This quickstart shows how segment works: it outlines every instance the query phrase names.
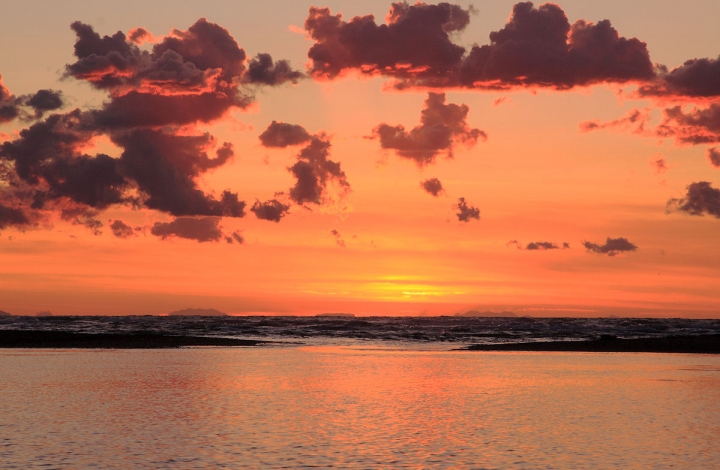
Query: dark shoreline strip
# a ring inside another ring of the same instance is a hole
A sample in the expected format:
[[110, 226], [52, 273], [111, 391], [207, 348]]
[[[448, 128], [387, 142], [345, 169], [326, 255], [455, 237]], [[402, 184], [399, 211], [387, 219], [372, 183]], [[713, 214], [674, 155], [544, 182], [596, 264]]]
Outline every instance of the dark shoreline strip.
[[267, 342], [260, 341], [214, 337], [176, 336], [153, 333], [102, 333], [98, 334], [54, 331], [18, 330], [0, 330], [0, 348], [36, 348], [59, 349], [162, 349], [192, 346], [256, 346]]
[[478, 351], [513, 351], [598, 352], [638, 352], [720, 354], [720, 334], [712, 334], [710, 335], [697, 335], [673, 336], [662, 338], [646, 338], [630, 339], [606, 338], [584, 341], [559, 341], [545, 342], [496, 344], [492, 345], [482, 344], [471, 345], [465, 350]]

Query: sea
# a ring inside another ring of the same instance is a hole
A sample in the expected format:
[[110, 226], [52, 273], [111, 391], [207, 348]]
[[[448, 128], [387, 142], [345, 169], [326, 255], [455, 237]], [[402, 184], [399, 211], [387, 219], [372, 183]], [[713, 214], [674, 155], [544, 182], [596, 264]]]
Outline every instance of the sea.
[[629, 353], [531, 352], [487, 352], [462, 350], [469, 344], [592, 339], [608, 334], [623, 338], [653, 337], [720, 332], [719, 320], [644, 319], [300, 317], [147, 317], [2, 317], [0, 329], [37, 329], [86, 332], [159, 332], [189, 335], [234, 337], [269, 341], [258, 347], [200, 347], [154, 350], [92, 350], [0, 349], [0, 469], [271, 468], [395, 468], [524, 469], [645, 468], [720, 469], [720, 355]]

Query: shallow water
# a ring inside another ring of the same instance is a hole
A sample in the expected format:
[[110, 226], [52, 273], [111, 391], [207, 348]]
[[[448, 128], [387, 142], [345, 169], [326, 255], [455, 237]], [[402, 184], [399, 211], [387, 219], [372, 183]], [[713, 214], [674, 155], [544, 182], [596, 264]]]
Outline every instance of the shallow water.
[[533, 353], [497, 353], [395, 349], [369, 344], [363, 347], [319, 346], [272, 348], [194, 348], [178, 350], [70, 351], [0, 350], [0, 468], [399, 468], [720, 468], [720, 356], [661, 354]]

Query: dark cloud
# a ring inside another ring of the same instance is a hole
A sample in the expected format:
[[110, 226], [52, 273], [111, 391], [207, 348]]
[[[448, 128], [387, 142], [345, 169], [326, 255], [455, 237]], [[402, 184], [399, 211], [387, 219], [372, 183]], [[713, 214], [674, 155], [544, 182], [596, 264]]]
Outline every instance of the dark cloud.
[[601, 245], [586, 241], [582, 242], [587, 251], [600, 254], [605, 254], [609, 256], [615, 256], [623, 252], [635, 251], [637, 250], [637, 246], [628, 241], [626, 238], [615, 238], [615, 239], [608, 237], [605, 244]]
[[456, 206], [455, 207], [458, 211], [457, 216], [460, 222], [468, 222], [472, 219], [480, 220], [480, 210], [472, 206], [468, 206], [468, 205], [464, 197], [460, 197]]
[[315, 43], [307, 53], [311, 60], [310, 73], [317, 78], [333, 78], [350, 69], [365, 74], [380, 74], [396, 78], [395, 87], [452, 87], [506, 89], [522, 86], [533, 86], [563, 89], [609, 82], [649, 81], [655, 74], [645, 43], [638, 40], [621, 37], [607, 19], [594, 24], [580, 19], [571, 25], [562, 9], [556, 5], [548, 3], [535, 8], [531, 2], [522, 2], [515, 5], [508, 23], [501, 30], [490, 33], [490, 44], [472, 47], [470, 51], [452, 42], [449, 33], [463, 30], [469, 22], [469, 11], [447, 3], [432, 5], [421, 3], [410, 5], [404, 2], [392, 4], [387, 24], [378, 25], [372, 15], [352, 18], [348, 23], [339, 15], [332, 15], [327, 8], [311, 8], [304, 27]]
[[35, 191], [34, 208], [43, 208], [44, 201], [65, 198], [93, 208], [104, 209], [110, 205], [126, 201], [123, 195], [129, 184], [120, 173], [117, 159], [101, 154], [94, 156], [80, 153], [78, 149], [89, 142], [92, 136], [82, 128], [81, 113], [77, 111], [63, 115], [56, 114], [21, 131], [17, 140], [5, 142], [0, 146], [0, 161], [13, 162], [14, 175]]
[[[201, 18], [186, 30], [174, 30], [159, 41], [143, 28], [132, 29], [127, 37], [121, 32], [102, 37], [89, 25], [77, 21], [70, 26], [77, 36], [74, 48], [76, 61], [66, 66], [64, 75], [89, 82], [94, 88], [108, 91], [108, 100], [97, 109], [55, 114], [22, 130], [14, 140], [0, 144], [0, 176], [5, 184], [0, 194], [7, 207], [21, 212], [5, 211], [7, 220], [20, 220], [18, 214], [35, 217], [33, 211], [61, 211], [61, 218], [99, 230], [101, 223], [92, 221], [99, 211], [118, 205], [157, 210], [178, 217], [175, 222], [155, 227], [156, 231], [181, 230], [204, 219], [191, 217], [243, 217], [246, 205], [236, 193], [226, 190], [219, 194], [200, 189], [198, 182], [206, 172], [224, 165], [234, 157], [234, 151], [229, 143], [218, 144], [211, 135], [193, 133], [191, 125], [216, 121], [234, 108], [246, 108], [254, 99], [242, 86], [277, 85], [298, 80], [304, 75], [292, 69], [286, 60], [274, 61], [268, 54], [259, 54], [249, 62], [245, 52], [225, 28]], [[32, 95], [15, 97], [0, 83], [0, 121], [42, 115], [63, 106], [62, 94], [52, 90], [41, 90]], [[322, 191], [330, 178], [347, 185], [338, 164], [319, 154], [313, 155], [311, 149], [302, 162], [309, 165]], [[102, 154], [88, 155], [85, 150], [99, 137], [107, 137], [122, 150], [119, 159]], [[268, 201], [255, 209], [272, 221], [287, 213], [287, 206]], [[137, 44], [154, 41], [151, 48], [140, 49]]]
[[176, 135], [154, 130], [143, 129], [115, 135], [112, 140], [124, 149], [120, 159], [124, 173], [134, 180], [138, 188], [145, 197], [144, 204], [147, 208], [159, 210], [177, 216], [215, 216], [244, 217], [245, 202], [239, 201], [237, 194], [225, 190], [219, 199], [205, 193], [198, 188], [195, 178], [210, 169], [224, 165], [233, 155], [232, 146], [228, 143], [223, 144], [216, 152], [216, 158], [210, 158], [205, 150], [214, 143], [210, 134], [196, 135]]
[[30, 107], [35, 110], [35, 117], [38, 118], [42, 117], [45, 112], [57, 110], [62, 107], [64, 104], [61, 91], [45, 89], [37, 91], [35, 94], [27, 96], [23, 101], [23, 104]]
[[[25, 120], [38, 119], [42, 117], [45, 112], [60, 109], [64, 104], [61, 91], [49, 90], [40, 90], [34, 94], [30, 95], [25, 95], [17, 97], [12, 95], [2, 81], [2, 75], [0, 75], [0, 123], [11, 121], [16, 118], [21, 117]], [[32, 115], [28, 114], [22, 107], [30, 108], [34, 111]]]
[[315, 43], [307, 53], [311, 61], [310, 72], [314, 77], [333, 78], [347, 70], [356, 70], [366, 74], [382, 73], [404, 75], [411, 75], [420, 69], [435, 75], [451, 72], [461, 60], [465, 50], [450, 40], [449, 33], [463, 30], [469, 23], [469, 11], [448, 3], [433, 5], [418, 3], [412, 6], [404, 3], [392, 3], [387, 25], [377, 25], [372, 15], [352, 18], [349, 22], [342, 21], [342, 15], [332, 15], [328, 8], [311, 7], [305, 23], [305, 28]]
[[298, 145], [310, 141], [312, 137], [302, 126], [281, 122], [273, 121], [268, 127], [259, 137], [263, 146], [270, 147], [284, 148], [291, 145]]
[[210, 122], [220, 118], [233, 106], [243, 108], [250, 103], [248, 97], [235, 93], [228, 94], [222, 93], [208, 93], [181, 95], [164, 95], [131, 91], [126, 94], [115, 97], [101, 109], [91, 111], [93, 125], [102, 130], [125, 129], [147, 127], [176, 126], [201, 122]]
[[432, 178], [424, 181], [420, 183], [421, 188], [434, 197], [438, 197], [444, 190], [442, 184], [438, 178]]
[[9, 227], [17, 227], [26, 226], [31, 223], [29, 218], [23, 209], [5, 206], [0, 202], [0, 230]]
[[237, 232], [233, 232], [230, 237], [225, 238], [231, 244], [233, 240], [239, 244], [243, 244], [244, 242], [244, 238]]
[[328, 159], [330, 143], [323, 134], [313, 137], [309, 144], [301, 150], [297, 158], [298, 160], [289, 170], [297, 180], [296, 185], [289, 190], [289, 197], [298, 204], [310, 203], [317, 204], [323, 203], [327, 185], [330, 181], [335, 183], [343, 193], [350, 191], [350, 186], [339, 163]]
[[346, 246], [345, 242], [341, 235], [337, 230], [334, 229], [329, 232], [334, 236], [337, 245], [341, 247], [345, 248]]
[[424, 108], [421, 113], [421, 124], [408, 132], [402, 125], [392, 126], [382, 123], [373, 130], [373, 138], [379, 138], [382, 149], [393, 149], [399, 156], [413, 160], [420, 167], [434, 162], [435, 158], [439, 153], [445, 152], [451, 157], [454, 145], [461, 143], [470, 147], [476, 144], [478, 139], [487, 140], [487, 134], [479, 129], [471, 129], [467, 124], [466, 120], [469, 109], [467, 105], [445, 104], [445, 93], [429, 93]]
[[128, 238], [134, 236], [134, 231], [132, 227], [126, 224], [120, 220], [114, 220], [110, 226], [110, 228], [114, 236], [120, 238]]
[[256, 217], [259, 219], [267, 220], [275, 222], [279, 222], [287, 213], [290, 207], [290, 206], [282, 203], [275, 199], [264, 202], [256, 201], [253, 205], [250, 210], [255, 213]]
[[666, 67], [660, 67], [656, 79], [650, 83], [640, 86], [636, 94], [642, 97], [661, 97], [671, 99], [693, 100], [714, 99], [720, 97], [720, 56], [717, 60], [705, 58], [688, 60], [681, 66], [668, 71]]
[[559, 249], [559, 246], [557, 244], [550, 242], [531, 242], [526, 246], [526, 250], [546, 250]]
[[690, 215], [699, 216], [707, 214], [720, 219], [720, 189], [712, 188], [712, 183], [704, 181], [691, 183], [687, 187], [687, 191], [685, 196], [679, 199], [670, 199], [667, 203], [667, 211], [675, 211], [684, 212]]
[[[532, 242], [528, 243], [525, 247], [517, 240], [511, 240], [505, 245], [508, 247], [512, 245], [516, 246], [519, 250], [542, 251], [560, 249], [560, 246], [558, 244], [551, 242]], [[570, 247], [569, 243], [564, 242], [562, 245], [562, 249], [569, 249]]]
[[248, 69], [244, 76], [244, 82], [252, 84], [261, 84], [273, 86], [279, 85], [288, 82], [295, 83], [305, 76], [302, 72], [292, 69], [288, 60], [280, 60], [274, 63], [271, 55], [264, 53], [260, 53], [248, 63]]
[[712, 166], [716, 168], [720, 168], [720, 150], [717, 148], [709, 148], [707, 151], [707, 157]]
[[171, 222], [166, 223], [160, 222], [156, 222], [151, 229], [152, 234], [163, 239], [174, 236], [187, 239], [195, 240], [199, 242], [218, 241], [223, 237], [222, 231], [219, 227], [221, 217], [204, 217], [200, 218], [188, 217], [179, 217]]

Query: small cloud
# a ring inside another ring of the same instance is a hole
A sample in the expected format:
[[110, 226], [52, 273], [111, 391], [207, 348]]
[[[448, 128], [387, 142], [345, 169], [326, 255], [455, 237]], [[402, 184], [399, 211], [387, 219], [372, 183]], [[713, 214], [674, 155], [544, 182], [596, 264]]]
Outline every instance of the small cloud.
[[287, 213], [290, 207], [290, 206], [282, 203], [275, 199], [274, 199], [261, 203], [258, 199], [254, 204], [250, 210], [254, 213], [258, 219], [267, 220], [275, 222], [279, 222]]
[[704, 181], [691, 183], [687, 187], [687, 191], [685, 196], [679, 199], [674, 198], [669, 200], [666, 207], [667, 212], [683, 212], [695, 216], [703, 216], [705, 213], [720, 219], [720, 189], [712, 188], [712, 183]]
[[346, 247], [345, 241], [343, 239], [341, 235], [337, 230], [334, 229], [329, 232], [335, 237], [335, 238], [337, 245], [344, 248]]
[[455, 207], [458, 211], [457, 216], [460, 222], [468, 222], [472, 219], [480, 220], [480, 210], [472, 206], [468, 206], [468, 205], [464, 197], [460, 197], [456, 206]]
[[181, 238], [195, 240], [199, 242], [218, 241], [222, 238], [223, 234], [219, 227], [221, 217], [204, 217], [200, 218], [188, 217], [179, 217], [168, 223], [156, 222], [151, 229], [151, 233], [156, 236], [160, 237], [164, 240], [169, 237], [175, 236]]
[[116, 237], [125, 239], [135, 235], [133, 228], [120, 220], [114, 220], [110, 226], [113, 234]]
[[470, 147], [474, 146], [478, 140], [487, 140], [487, 134], [479, 129], [470, 128], [467, 123], [467, 116], [469, 109], [467, 105], [445, 104], [445, 93], [430, 93], [425, 103], [425, 107], [421, 113], [421, 124], [408, 131], [401, 125], [392, 126], [384, 123], [373, 129], [372, 139], [379, 139], [382, 148], [394, 150], [401, 157], [413, 160], [420, 167], [433, 163], [437, 155], [444, 152], [452, 158], [454, 146], [460, 144]]
[[720, 168], [720, 150], [716, 147], [712, 147], [714, 148], [709, 148], [707, 151], [707, 157], [711, 165], [716, 168]]
[[605, 254], [612, 257], [624, 252], [636, 251], [638, 247], [630, 242], [625, 238], [615, 238], [615, 239], [608, 237], [605, 244], [601, 245], [586, 241], [582, 242], [587, 251], [600, 254]]
[[665, 173], [670, 167], [662, 156], [661, 152], [650, 157], [649, 162], [650, 166], [654, 169], [655, 173], [660, 175]]
[[438, 197], [444, 190], [442, 184], [438, 178], [432, 178], [424, 181], [420, 183], [421, 188], [434, 197]]
[[239, 245], [244, 243], [244, 239], [238, 232], [234, 232], [230, 235], [232, 236], [227, 236], [225, 237], [226, 241], [228, 244], [232, 244], [236, 241]]
[[278, 122], [273, 120], [267, 128], [259, 137], [261, 142], [264, 147], [284, 148], [288, 146], [302, 144], [311, 140], [312, 136], [301, 126], [282, 122]]

